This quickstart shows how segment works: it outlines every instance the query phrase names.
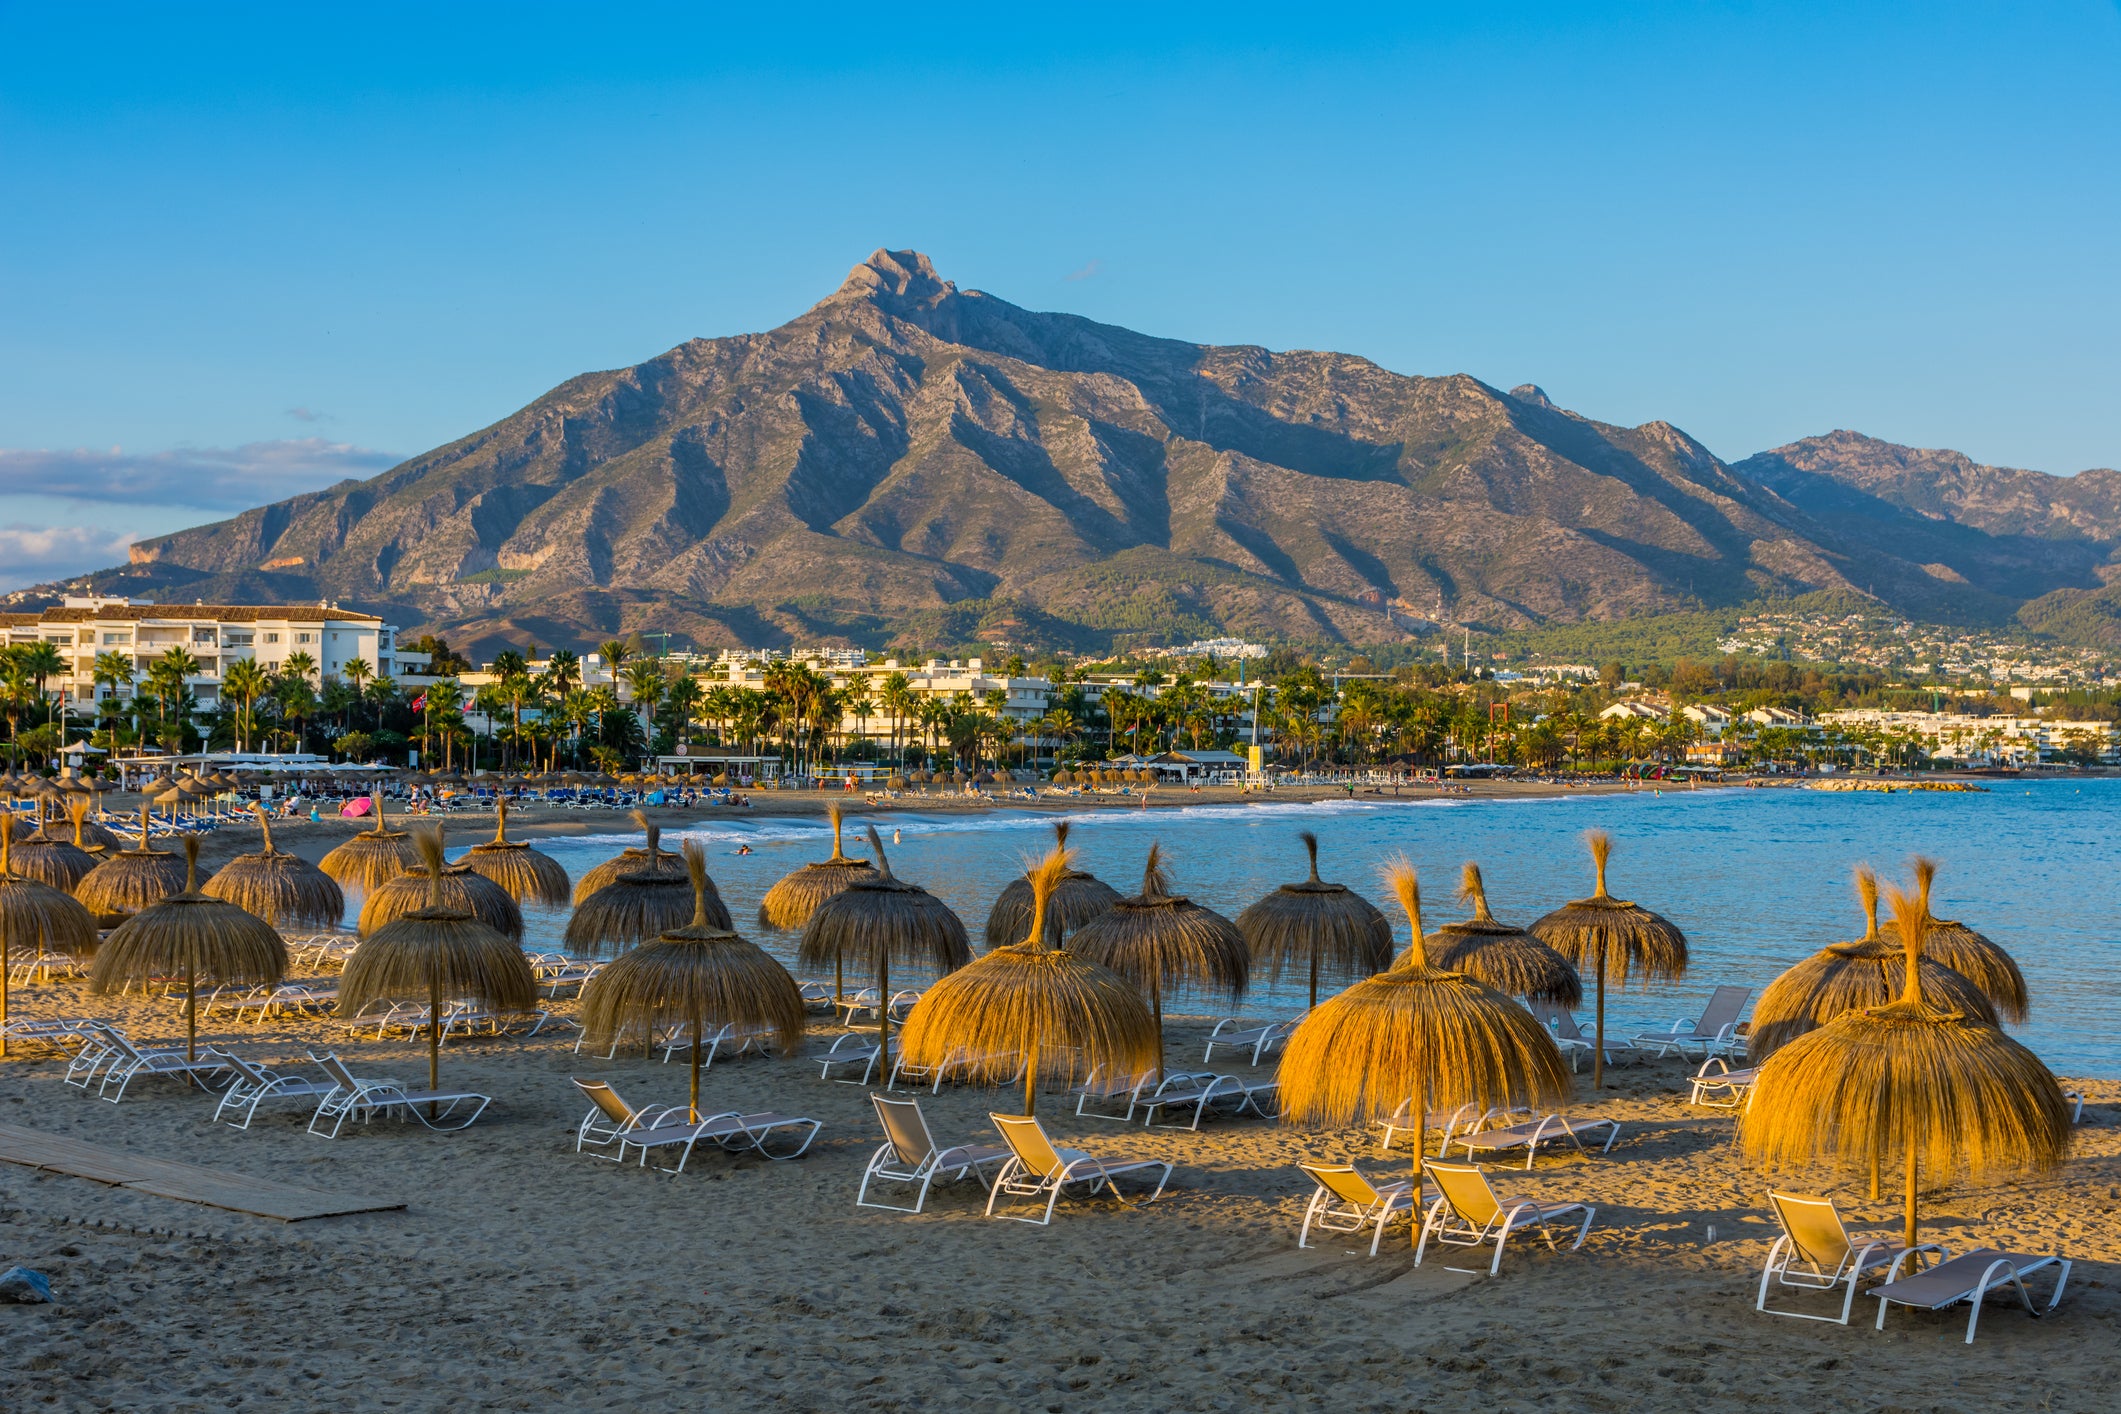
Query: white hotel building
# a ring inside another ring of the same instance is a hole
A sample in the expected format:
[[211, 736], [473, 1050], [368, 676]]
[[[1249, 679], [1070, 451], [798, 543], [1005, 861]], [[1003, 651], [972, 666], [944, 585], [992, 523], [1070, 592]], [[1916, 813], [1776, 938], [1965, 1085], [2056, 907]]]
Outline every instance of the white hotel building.
[[[269, 671], [276, 671], [295, 653], [305, 653], [317, 664], [318, 678], [344, 678], [346, 666], [358, 658], [366, 662], [374, 675], [402, 679], [417, 675], [427, 666], [428, 656], [400, 648], [397, 628], [376, 617], [328, 604], [262, 606], [166, 605], [121, 598], [68, 596], [61, 606], [32, 613], [0, 613], [9, 645], [49, 643], [58, 649], [69, 671], [47, 687], [72, 705], [93, 702], [98, 694], [129, 699], [156, 660], [173, 647], [187, 650], [199, 667], [186, 681], [201, 709], [218, 704], [223, 671], [233, 662], [252, 658]], [[120, 653], [132, 661], [133, 681], [115, 688], [96, 686], [94, 660], [102, 653]]]

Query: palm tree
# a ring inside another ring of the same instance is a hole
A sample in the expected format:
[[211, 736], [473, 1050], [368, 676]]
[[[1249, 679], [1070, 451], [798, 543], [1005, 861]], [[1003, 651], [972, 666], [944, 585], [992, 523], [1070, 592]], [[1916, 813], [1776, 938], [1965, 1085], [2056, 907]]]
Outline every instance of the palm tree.
[[282, 666], [283, 674], [300, 680], [307, 684], [317, 677], [318, 665], [313, 656], [305, 650], [297, 650], [288, 655]]
[[675, 735], [681, 750], [689, 748], [691, 723], [702, 710], [705, 696], [699, 680], [688, 675], [680, 675], [670, 682], [663, 694], [663, 708], [672, 720]]
[[256, 701], [271, 690], [271, 678], [255, 659], [245, 658], [230, 663], [223, 673], [222, 695], [233, 703], [237, 709], [238, 751], [248, 751]]
[[912, 688], [909, 675], [902, 671], [893, 671], [884, 677], [879, 692], [880, 704], [890, 717], [893, 751], [896, 761], [903, 767], [903, 727], [905, 722], [914, 715], [917, 709], [917, 697]]
[[37, 698], [46, 704], [46, 721], [50, 721], [51, 715], [46, 691], [48, 679], [66, 674], [67, 665], [57, 646], [49, 642], [40, 641], [35, 643], [20, 645], [17, 650], [25, 670], [29, 673], [33, 681]]
[[579, 657], [570, 650], [555, 649], [550, 656], [544, 676], [548, 686], [556, 696], [563, 697], [581, 684], [581, 670]]
[[614, 682], [618, 681], [621, 668], [631, 653], [623, 640], [614, 638], [605, 641], [599, 646], [598, 653], [606, 669], [612, 676]]

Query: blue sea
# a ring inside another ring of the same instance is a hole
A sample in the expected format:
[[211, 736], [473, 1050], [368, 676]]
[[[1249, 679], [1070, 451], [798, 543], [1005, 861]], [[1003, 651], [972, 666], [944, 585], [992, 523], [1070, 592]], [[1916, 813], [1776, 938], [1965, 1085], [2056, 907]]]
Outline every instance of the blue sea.
[[[1300, 829], [1320, 835], [1322, 874], [1389, 903], [1377, 874], [1384, 859], [1403, 852], [1420, 868], [1428, 928], [1465, 915], [1454, 894], [1462, 863], [1476, 860], [1484, 871], [1491, 908], [1506, 921], [1524, 923], [1593, 888], [1583, 832], [1603, 828], [1616, 839], [1610, 888], [1673, 919], [1689, 937], [1691, 965], [1684, 981], [1609, 997], [1609, 1030], [1623, 1035], [1696, 1014], [1712, 985], [1732, 982], [1759, 990], [1785, 967], [1829, 942], [1860, 936], [1864, 924], [1851, 881], [1852, 866], [1868, 861], [1888, 880], [1906, 880], [1909, 857], [1924, 853], [1941, 861], [1934, 913], [1970, 924], [2014, 953], [2028, 980], [2033, 1016], [2016, 1033], [2063, 1076], [2121, 1076], [2121, 883], [2111, 876], [2121, 832], [2121, 779], [1999, 783], [1987, 793], [1834, 793], [1798, 789], [1641, 791], [1633, 794], [1510, 800], [1484, 798], [1210, 806], [1180, 811], [1092, 807], [1072, 816], [1079, 864], [1129, 895], [1138, 889], [1146, 847], [1160, 841], [1177, 891], [1232, 916], [1263, 893], [1306, 874]], [[945, 898], [964, 918], [977, 950], [992, 899], [1051, 839], [1052, 814], [1005, 812], [968, 816], [907, 810], [862, 817], [880, 823], [895, 872]], [[664, 839], [698, 838], [709, 848], [710, 868], [742, 931], [787, 960], [794, 942], [756, 926], [757, 901], [781, 874], [830, 850], [824, 821], [759, 819], [724, 810]], [[640, 836], [636, 832], [538, 841], [576, 876]], [[1304, 999], [1290, 990], [1254, 992], [1239, 1009], [1250, 1014], [1294, 1014]], [[556, 947], [562, 916], [531, 909], [526, 945]], [[1204, 998], [1192, 1006], [1178, 1009], [1228, 1010]]]

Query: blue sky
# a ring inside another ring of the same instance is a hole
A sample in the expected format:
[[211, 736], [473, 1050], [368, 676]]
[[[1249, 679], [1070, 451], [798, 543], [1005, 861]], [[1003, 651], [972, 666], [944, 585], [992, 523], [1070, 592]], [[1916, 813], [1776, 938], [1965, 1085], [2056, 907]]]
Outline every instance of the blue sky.
[[0, 1], [0, 587], [121, 560], [124, 542], [382, 466], [490, 423], [578, 371], [635, 363], [687, 338], [770, 328], [818, 300], [874, 247], [921, 248], [959, 285], [1173, 337], [1355, 351], [1401, 372], [1540, 383], [1560, 403], [1610, 422], [1674, 421], [1729, 459], [1835, 426], [2055, 472], [2119, 463], [2121, 14], [2113, 3], [1979, 6], [1612, 5], [1283, 10], [1218, 7], [766, 7], [312, 6], [36, 6]]

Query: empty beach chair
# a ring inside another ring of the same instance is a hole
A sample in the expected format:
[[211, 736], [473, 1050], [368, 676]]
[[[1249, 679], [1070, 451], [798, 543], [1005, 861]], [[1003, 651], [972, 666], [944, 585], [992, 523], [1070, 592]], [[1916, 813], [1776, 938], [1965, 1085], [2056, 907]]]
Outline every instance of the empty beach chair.
[[770, 1160], [779, 1161], [801, 1157], [823, 1125], [814, 1119], [763, 1112], [749, 1115], [733, 1111], [692, 1119], [686, 1106], [634, 1108], [626, 1104], [607, 1083], [573, 1080], [594, 1106], [578, 1127], [578, 1153], [590, 1144], [619, 1146], [615, 1161], [624, 1162], [628, 1148], [640, 1150], [639, 1163], [645, 1167], [650, 1149], [676, 1147], [678, 1162], [666, 1171], [681, 1173], [696, 1145], [704, 1139], [732, 1152], [751, 1150]]
[[1137, 1110], [1141, 1092], [1153, 1089], [1162, 1082], [1163, 1071], [1154, 1069], [1139, 1073], [1123, 1072], [1101, 1065], [1093, 1067], [1084, 1082], [1070, 1091], [1077, 1097], [1076, 1114], [1081, 1117], [1130, 1122]]
[[1206, 1043], [1203, 1060], [1209, 1063], [1217, 1046], [1249, 1052], [1251, 1062], [1255, 1065], [1284, 1046], [1302, 1019], [1298, 1017], [1285, 1021], [1269, 1022], [1239, 1018], [1225, 1018], [1218, 1021]]
[[133, 1079], [143, 1076], [160, 1076], [177, 1078], [206, 1090], [230, 1074], [226, 1058], [213, 1050], [201, 1051], [195, 1060], [176, 1050], [145, 1050], [134, 1047], [124, 1036], [113, 1029], [107, 1033], [111, 1037], [112, 1047], [97, 1088], [98, 1096], [118, 1104]]
[[1307, 1205], [1298, 1247], [1308, 1246], [1308, 1235], [1314, 1226], [1323, 1232], [1358, 1233], [1366, 1226], [1375, 1226], [1369, 1255], [1376, 1256], [1384, 1228], [1395, 1215], [1403, 1212], [1413, 1219], [1417, 1201], [1408, 1179], [1377, 1186], [1369, 1181], [1352, 1165], [1319, 1165], [1299, 1163], [1298, 1168], [1313, 1180], [1316, 1189]]
[[310, 1134], [336, 1139], [349, 1115], [365, 1123], [378, 1113], [395, 1112], [400, 1119], [411, 1118], [440, 1133], [460, 1130], [475, 1122], [493, 1098], [477, 1092], [414, 1091], [405, 1089], [397, 1079], [357, 1079], [334, 1053], [311, 1054], [311, 1058], [335, 1084], [335, 1088], [321, 1100], [307, 1127]]
[[[917, 1100], [870, 1095], [887, 1138], [875, 1152], [866, 1166], [857, 1197], [857, 1206], [911, 1213], [920, 1213], [933, 1183], [956, 1181], [971, 1175], [988, 1188], [989, 1182], [982, 1169], [1004, 1163], [1012, 1152], [1005, 1146], [960, 1145], [943, 1148], [934, 1141]], [[915, 1186], [911, 1207], [867, 1199], [868, 1187], [878, 1181]]]
[[[1558, 1046], [1570, 1059], [1572, 1073], [1579, 1071], [1582, 1058], [1592, 1054], [1597, 1048], [1594, 1034], [1584, 1032], [1571, 1012], [1565, 1007], [1551, 1001], [1531, 1000], [1526, 1004], [1536, 1017], [1549, 1028]], [[1609, 1035], [1605, 1043], [1605, 1065], [1610, 1066], [1628, 1063], [1638, 1058], [1639, 1052], [1631, 1043]]]
[[1733, 1069], [1722, 1056], [1710, 1056], [1704, 1060], [1691, 1082], [1690, 1104], [1720, 1108], [1739, 1108], [1744, 1105], [1757, 1078], [1757, 1067]]
[[[1904, 1278], [1899, 1274], [1908, 1254], [1904, 1252], [1895, 1258], [1886, 1283], [1865, 1293], [1880, 1300], [1876, 1328], [1882, 1330], [1889, 1305], [1898, 1304], [1934, 1312], [1965, 1302], [1971, 1306], [1964, 1343], [1973, 1343], [1983, 1301], [1990, 1295], [2014, 1291], [2029, 1317], [2037, 1318], [2054, 1310], [2061, 1300], [2073, 1262], [2058, 1255], [2033, 1255], [2009, 1253], [1990, 1248], [1976, 1248], [1930, 1269]], [[2037, 1308], [2024, 1279], [2047, 1267], [2059, 1267], [2051, 1295], [2045, 1306]]]
[[[1508, 1112], [1500, 1109], [1484, 1111], [1477, 1105], [1469, 1103], [1447, 1112], [1441, 1111], [1427, 1112], [1424, 1117], [1427, 1130], [1442, 1130], [1445, 1145], [1456, 1132], [1478, 1126], [1489, 1119], [1503, 1117]], [[1379, 1144], [1381, 1153], [1390, 1153], [1398, 1135], [1415, 1133], [1417, 1128], [1413, 1116], [1414, 1100], [1410, 1097], [1398, 1105], [1390, 1116], [1372, 1122], [1384, 1132]], [[1447, 1151], [1442, 1147], [1438, 1148], [1439, 1157]]]
[[1055, 1146], [1034, 1117], [993, 1114], [989, 1115], [1012, 1152], [992, 1186], [986, 1212], [994, 1218], [996, 1203], [1004, 1196], [1046, 1199], [1043, 1214], [1037, 1218], [1002, 1214], [1003, 1219], [1049, 1226], [1058, 1198], [1069, 1185], [1088, 1181], [1092, 1195], [1102, 1188], [1123, 1204], [1130, 1202], [1119, 1190], [1115, 1178], [1153, 1168], [1161, 1170], [1155, 1189], [1141, 1202], [1152, 1201], [1162, 1193], [1175, 1167], [1170, 1162], [1157, 1159], [1105, 1159], [1077, 1150]]
[[[709, 1069], [718, 1056], [739, 1056], [752, 1052], [765, 1053], [769, 1051], [778, 1033], [770, 1027], [728, 1023], [704, 1030], [701, 1042], [701, 1069]], [[663, 1060], [667, 1065], [676, 1055], [689, 1059], [691, 1052], [691, 1027], [681, 1022], [662, 1039]]]
[[9, 1020], [4, 1029], [10, 1043], [40, 1045], [70, 1056], [78, 1054], [99, 1028], [108, 1024], [99, 1018], [39, 1018], [20, 1017]]
[[834, 994], [830, 985], [817, 981], [799, 982], [799, 992], [807, 1010], [830, 1013], [833, 1009]]
[[1552, 1250], [1559, 1250], [1548, 1224], [1580, 1212], [1582, 1219], [1570, 1250], [1581, 1248], [1595, 1214], [1595, 1207], [1581, 1202], [1545, 1203], [1519, 1198], [1505, 1198], [1494, 1193], [1483, 1171], [1471, 1163], [1430, 1162], [1423, 1167], [1427, 1178], [1437, 1186], [1441, 1195], [1430, 1204], [1416, 1251], [1416, 1266], [1421, 1264], [1428, 1241], [1471, 1247], [1493, 1240], [1496, 1249], [1488, 1275], [1497, 1275], [1509, 1235], [1529, 1227], [1538, 1229]]
[[935, 1094], [946, 1080], [966, 1078], [984, 1078], [991, 1083], [1003, 1084], [1022, 1079], [1026, 1063], [1017, 1052], [981, 1053], [962, 1046], [950, 1047], [939, 1064], [920, 1066], [909, 1061], [902, 1051], [895, 1055], [885, 1090], [893, 1090], [904, 1080], [912, 1089], [926, 1085]]
[[1726, 1052], [1736, 1048], [1740, 1014], [1751, 994], [1750, 989], [1736, 986], [1717, 986], [1698, 1019], [1676, 1020], [1667, 1030], [1636, 1035], [1632, 1042], [1639, 1048], [1653, 1050], [1661, 1057], [1676, 1049], [1683, 1053], [1698, 1046], [1704, 1056]]
[[1610, 1119], [1574, 1119], [1558, 1113], [1531, 1118], [1513, 1125], [1481, 1127], [1447, 1136], [1440, 1153], [1447, 1155], [1451, 1146], [1461, 1146], [1469, 1159], [1476, 1153], [1497, 1154], [1521, 1149], [1526, 1152], [1525, 1169], [1531, 1168], [1539, 1148], [1543, 1145], [1565, 1140], [1587, 1154], [1581, 1135], [1605, 1129], [1605, 1141], [1598, 1151], [1602, 1154], [1610, 1151], [1619, 1131], [1618, 1122]]
[[[1755, 1310], [1771, 1315], [1848, 1324], [1859, 1280], [1874, 1268], [1893, 1267], [1907, 1251], [1934, 1252], [1944, 1259], [1950, 1255], [1940, 1244], [1921, 1244], [1909, 1250], [1889, 1238], [1859, 1229], [1853, 1236], [1830, 1198], [1769, 1192], [1769, 1202], [1783, 1233], [1772, 1244], [1760, 1279]], [[1845, 1289], [1839, 1316], [1772, 1309], [1766, 1304], [1772, 1287], [1776, 1285], [1814, 1293]]]
[[1138, 1095], [1138, 1104], [1144, 1113], [1144, 1125], [1159, 1125], [1168, 1110], [1191, 1114], [1190, 1122], [1182, 1126], [1163, 1123], [1162, 1127], [1183, 1127], [1197, 1131], [1202, 1119], [1213, 1113], [1234, 1118], [1249, 1110], [1263, 1119], [1278, 1117], [1278, 1080], [1248, 1081], [1236, 1076], [1203, 1072], [1170, 1074], [1153, 1089]]
[[237, 1129], [248, 1129], [259, 1105], [268, 1099], [327, 1097], [339, 1088], [334, 1080], [283, 1075], [230, 1053], [217, 1052], [235, 1076], [222, 1096], [213, 1117], [216, 1122], [225, 1120]]
[[[846, 1083], [865, 1085], [869, 1083], [881, 1053], [874, 1035], [850, 1032], [836, 1038], [821, 1058], [821, 1078]], [[858, 1068], [858, 1073], [851, 1079], [844, 1075], [834, 1076], [835, 1068]]]

